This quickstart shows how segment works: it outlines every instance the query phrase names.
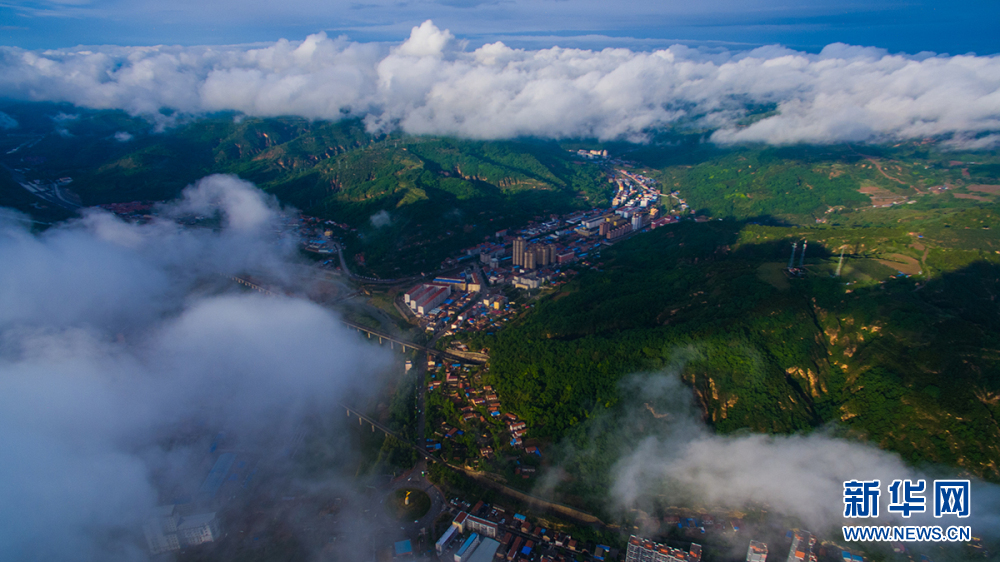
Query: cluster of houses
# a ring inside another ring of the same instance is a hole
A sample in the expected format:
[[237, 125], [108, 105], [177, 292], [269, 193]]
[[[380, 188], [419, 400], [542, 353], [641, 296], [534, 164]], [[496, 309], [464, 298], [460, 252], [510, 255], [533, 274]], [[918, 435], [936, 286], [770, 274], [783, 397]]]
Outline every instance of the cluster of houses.
[[[611, 168], [607, 181], [618, 185], [611, 209], [594, 209], [574, 212], [563, 216], [551, 215], [545, 220], [540, 219], [517, 231], [503, 230], [496, 232], [494, 239], [464, 250], [459, 257], [446, 260], [445, 267], [458, 265], [465, 261], [478, 262], [483, 269], [484, 279], [493, 284], [510, 284], [520, 288], [533, 289], [558, 276], [565, 265], [584, 260], [599, 251], [601, 247], [626, 235], [647, 228], [655, 228], [681, 220], [677, 215], [661, 213], [656, 204], [663, 195], [657, 188], [654, 179], [620, 168]], [[682, 211], [687, 213], [687, 205], [675, 190], [668, 195], [678, 201]], [[601, 151], [579, 151], [586, 157], [600, 157]]]
[[458, 511], [450, 526], [434, 544], [439, 558], [450, 552], [456, 562], [497, 561], [513, 562], [535, 560], [542, 562], [568, 562], [576, 560], [603, 561], [616, 559], [618, 554], [607, 546], [588, 544], [574, 538], [566, 533], [545, 528], [532, 522], [525, 515], [509, 512], [499, 506], [491, 506], [480, 501], [470, 508], [468, 503], [451, 500], [452, 508]]
[[[433, 282], [418, 284], [403, 294], [403, 302], [417, 318], [421, 327], [430, 332], [444, 331], [444, 335], [449, 335], [466, 323], [480, 322], [486, 325], [491, 320], [510, 311], [504, 300], [502, 307], [488, 297], [480, 299], [478, 294], [482, 285], [477, 272], [466, 277], [460, 276], [452, 278], [438, 277]], [[494, 304], [495, 308], [487, 306], [483, 301]]]
[[[497, 329], [511, 319], [516, 312], [523, 309], [510, 303], [506, 296], [499, 294], [489, 294], [472, 297], [474, 304], [457, 314], [446, 316], [437, 325], [445, 330], [443, 335], [448, 336], [463, 331], [484, 331]], [[464, 347], [460, 344], [454, 344], [459, 348]], [[468, 349], [459, 349], [463, 352]], [[432, 329], [428, 323], [428, 329]]]
[[[452, 439], [464, 434], [464, 430], [457, 426], [468, 428], [470, 424], [478, 422], [486, 425], [487, 418], [501, 422], [509, 437], [509, 445], [515, 449], [523, 449], [526, 453], [541, 456], [541, 450], [536, 446], [525, 447], [523, 441], [528, 430], [527, 424], [513, 413], [503, 412], [498, 394], [490, 384], [479, 387], [470, 380], [471, 367], [459, 364], [442, 364], [429, 359], [428, 364], [429, 379], [428, 384], [428, 392], [442, 392], [455, 406], [459, 413], [460, 420], [443, 420], [438, 433], [441, 439]], [[479, 449], [479, 456], [488, 459], [492, 458], [496, 453], [493, 447], [484, 443]], [[436, 450], [440, 448], [440, 442], [429, 440], [428, 447]], [[518, 472], [527, 479], [534, 472], [525, 468]], [[499, 424], [490, 424], [495, 427]]]
[[[346, 233], [357, 231], [348, 225], [331, 220], [326, 220], [306, 215], [300, 215], [292, 228], [301, 241], [302, 249], [308, 252], [324, 255], [335, 253], [340, 238]], [[331, 259], [329, 263], [334, 263]]]
[[627, 171], [623, 169], [616, 169], [608, 181], [617, 184], [616, 194], [612, 201], [612, 206], [616, 208], [621, 207], [636, 207], [644, 209], [655, 204], [661, 195], [660, 191], [655, 188], [656, 181], [651, 178]]

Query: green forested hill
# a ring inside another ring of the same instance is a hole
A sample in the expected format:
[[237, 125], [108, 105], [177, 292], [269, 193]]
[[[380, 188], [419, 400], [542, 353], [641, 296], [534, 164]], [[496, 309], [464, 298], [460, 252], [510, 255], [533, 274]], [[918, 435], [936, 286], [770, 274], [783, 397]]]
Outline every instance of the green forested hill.
[[[676, 367], [693, 388], [710, 424], [723, 433], [745, 428], [767, 432], [792, 432], [832, 423], [911, 459], [960, 466], [991, 479], [1000, 479], [1000, 302], [1000, 237], [982, 227], [997, 224], [997, 210], [942, 211], [920, 220], [927, 234], [911, 235], [913, 225], [846, 228], [823, 226], [808, 228], [769, 227], [730, 221], [683, 223], [639, 236], [603, 252], [599, 271], [589, 271], [549, 295], [517, 324], [481, 342], [491, 348], [491, 380], [510, 405], [538, 434], [558, 441], [598, 412], [613, 411], [621, 399], [618, 382], [627, 373]], [[810, 240], [805, 278], [789, 278], [782, 273], [793, 241]], [[955, 250], [952, 230], [978, 240]], [[916, 264], [926, 272], [906, 279], [895, 270]], [[841, 247], [846, 254], [842, 277], [834, 278]]]
[[[474, 244], [499, 229], [522, 225], [534, 218], [608, 203], [609, 188], [595, 165], [572, 159], [569, 153], [552, 142], [528, 141], [489, 142], [393, 135], [369, 135], [360, 121], [314, 122], [299, 118], [237, 119], [228, 114], [178, 123], [160, 132], [150, 130], [152, 125], [118, 112], [84, 111], [64, 106], [24, 105], [3, 108], [23, 124], [2, 139], [2, 146], [10, 148], [35, 137], [40, 141], [6, 159], [14, 167], [28, 167], [41, 178], [73, 177], [73, 187], [85, 204], [164, 199], [176, 196], [184, 186], [210, 173], [234, 173], [277, 195], [282, 202], [314, 215], [347, 223], [360, 230], [357, 236], [347, 240], [353, 254], [364, 255], [369, 270], [388, 277], [433, 268], [458, 248]], [[386, 210], [391, 221], [378, 229], [368, 221], [372, 215]], [[133, 136], [126, 142], [117, 141], [113, 135], [124, 132]], [[56, 122], [62, 134], [52, 132]]]

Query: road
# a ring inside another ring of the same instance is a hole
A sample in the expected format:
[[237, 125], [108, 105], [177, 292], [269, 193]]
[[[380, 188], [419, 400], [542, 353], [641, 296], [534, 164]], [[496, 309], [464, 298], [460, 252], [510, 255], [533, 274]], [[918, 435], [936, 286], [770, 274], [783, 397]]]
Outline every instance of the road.
[[4, 164], [0, 163], [2, 167], [9, 171], [15, 181], [25, 189], [34, 195], [47, 202], [69, 210], [74, 211], [80, 208], [81, 204], [65, 193], [56, 182], [52, 182], [44, 183], [38, 180], [34, 182], [29, 182], [24, 174]]
[[434, 530], [433, 525], [438, 516], [447, 508], [446, 498], [441, 490], [422, 475], [426, 472], [426, 461], [421, 460], [412, 470], [396, 479], [391, 485], [385, 497], [388, 502], [394, 491], [402, 489], [415, 489], [424, 491], [430, 497], [431, 505], [427, 513], [419, 519], [412, 522], [404, 523], [404, 529], [412, 533], [418, 532], [422, 529], [426, 529], [427, 535], [431, 542], [435, 541], [438, 537], [432, 537]]
[[333, 244], [335, 245], [337, 251], [342, 271], [349, 278], [353, 278], [353, 274], [349, 269], [346, 260], [344, 256], [342, 246], [338, 243]]
[[516, 490], [482, 475], [451, 464], [440, 458], [426, 448], [423, 443], [415, 444], [395, 433], [394, 431], [345, 404], [340, 404], [350, 415], [354, 415], [381, 431], [417, 451], [425, 461], [435, 462], [464, 475], [511, 498], [530, 504], [534, 507], [583, 524], [604, 526], [600, 519], [593, 515], [567, 506], [562, 505]]
[[358, 275], [350, 271], [343, 253], [343, 249], [340, 244], [334, 243], [339, 259], [341, 268], [344, 274], [350, 279], [370, 284], [391, 285], [415, 282], [426, 276], [415, 276], [399, 279], [380, 279]]
[[415, 367], [416, 371], [414, 375], [416, 379], [416, 405], [418, 414], [417, 427], [417, 435], [418, 443], [426, 443], [426, 403], [425, 399], [426, 387], [425, 381], [427, 368], [427, 357], [426, 353], [417, 353], [415, 359], [416, 363]]

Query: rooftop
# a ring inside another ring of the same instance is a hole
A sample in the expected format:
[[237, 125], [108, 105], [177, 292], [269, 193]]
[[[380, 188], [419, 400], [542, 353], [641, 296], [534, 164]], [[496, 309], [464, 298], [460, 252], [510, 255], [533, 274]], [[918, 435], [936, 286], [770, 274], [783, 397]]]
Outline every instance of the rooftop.
[[198, 528], [210, 523], [214, 520], [216, 516], [215, 512], [205, 513], [182, 517], [176, 528], [179, 530]]

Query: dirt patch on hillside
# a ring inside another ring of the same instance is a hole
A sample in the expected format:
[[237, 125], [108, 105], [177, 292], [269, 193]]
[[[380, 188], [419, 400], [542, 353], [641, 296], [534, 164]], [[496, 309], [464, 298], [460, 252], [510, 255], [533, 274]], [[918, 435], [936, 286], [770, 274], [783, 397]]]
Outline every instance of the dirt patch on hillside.
[[873, 185], [864, 185], [857, 190], [863, 194], [868, 196], [871, 200], [873, 206], [880, 207], [890, 206], [893, 204], [901, 204], [908, 199], [904, 196], [898, 195], [884, 188]]
[[970, 185], [966, 188], [971, 191], [979, 192], [993, 195], [1000, 194], [1000, 185], [986, 185], [981, 184], [977, 185]]
[[922, 269], [919, 261], [912, 257], [901, 254], [888, 254], [885, 259], [878, 259], [879, 263], [903, 273], [910, 275], [914, 275], [920, 273]]
[[922, 243], [918, 241], [919, 237], [918, 233], [910, 232], [910, 236], [916, 239], [909, 245], [916, 250], [922, 252], [922, 256], [919, 260], [921, 264], [925, 264], [929, 253], [929, 248]]
[[963, 199], [967, 199], [985, 202], [991, 201], [991, 199], [987, 197], [980, 196], [968, 194], [956, 193], [951, 194], [956, 198]]

